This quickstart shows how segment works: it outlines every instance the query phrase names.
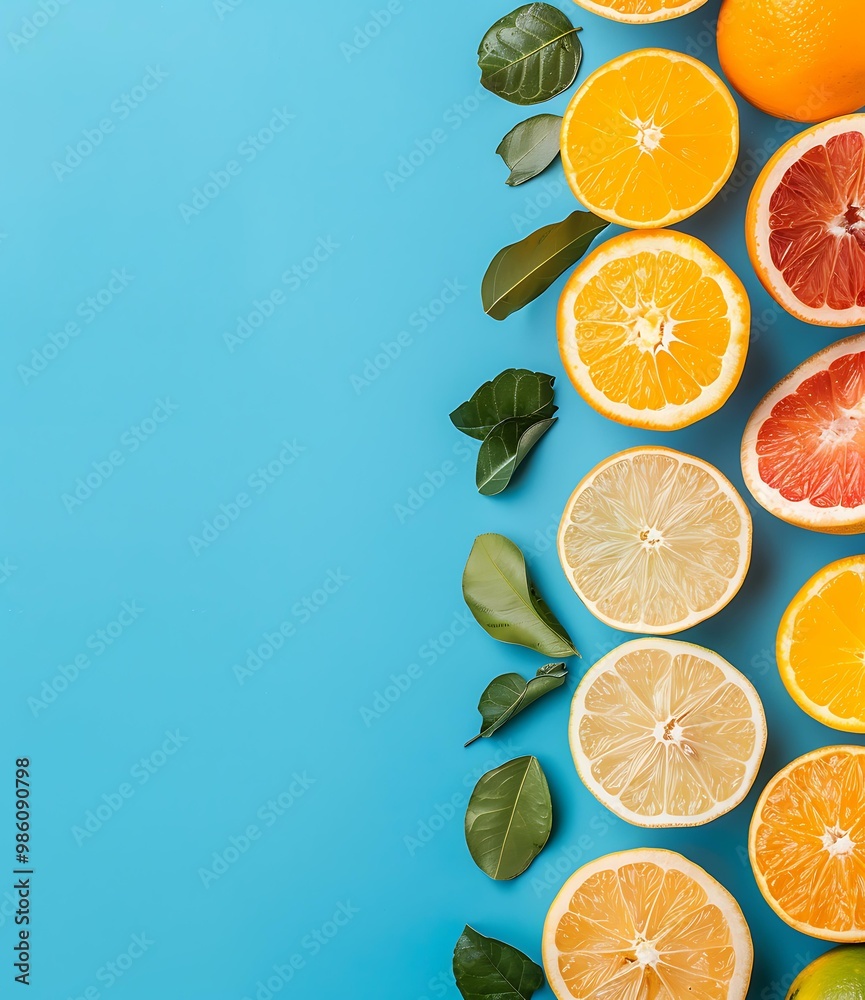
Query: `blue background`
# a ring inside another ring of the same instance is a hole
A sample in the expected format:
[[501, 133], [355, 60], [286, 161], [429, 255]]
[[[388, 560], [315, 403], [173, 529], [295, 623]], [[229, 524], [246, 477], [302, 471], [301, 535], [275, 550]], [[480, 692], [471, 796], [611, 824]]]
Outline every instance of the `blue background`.
[[[12, 989], [13, 758], [33, 758], [34, 998], [235, 998], [273, 996], [456, 997], [449, 970], [452, 946], [466, 921], [539, 957], [542, 920], [557, 888], [578, 864], [611, 850], [650, 844], [681, 850], [727, 885], [741, 902], [756, 941], [752, 997], [780, 1000], [793, 974], [827, 945], [795, 933], [772, 914], [757, 891], [744, 853], [749, 815], [764, 780], [800, 752], [848, 739], [803, 715], [784, 692], [773, 659], [774, 634], [783, 608], [805, 579], [829, 561], [860, 550], [859, 539], [817, 535], [783, 524], [755, 506], [753, 565], [740, 595], [716, 617], [682, 636], [716, 649], [753, 679], [765, 703], [771, 735], [756, 789], [735, 812], [700, 830], [645, 832], [615, 820], [578, 782], [565, 735], [569, 697], [586, 667], [625, 637], [594, 620], [568, 588], [551, 543], [570, 490], [594, 463], [621, 448], [657, 441], [710, 459], [742, 489], [737, 453], [744, 422], [758, 399], [782, 374], [835, 337], [782, 314], [758, 284], [745, 253], [742, 218], [755, 169], [794, 129], [742, 104], [740, 169], [719, 197], [680, 228], [703, 238], [739, 272], [751, 295], [756, 327], [743, 379], [726, 408], [695, 426], [666, 436], [624, 428], [593, 413], [564, 379], [553, 336], [557, 286], [504, 324], [485, 317], [479, 302], [480, 277], [497, 249], [575, 209], [559, 165], [515, 190], [493, 149], [513, 124], [540, 110], [562, 113], [572, 90], [538, 109], [521, 109], [480, 91], [474, 51], [486, 28], [509, 9], [499, 1], [403, 0], [371, 26], [370, 0], [314, 5], [271, 0], [69, 1], [6, 0], [0, 42], [4, 150], [0, 162], [2, 545], [4, 806], [0, 906], [3, 990]], [[500, 530], [525, 548], [538, 583], [582, 651], [564, 691], [546, 698], [493, 739], [462, 748], [478, 724], [475, 702], [490, 677], [510, 669], [529, 674], [544, 661], [527, 651], [494, 643], [465, 614], [459, 577], [474, 536]], [[454, 431], [446, 415], [482, 382], [515, 365], [557, 374], [559, 419], [506, 495], [483, 499], [474, 490], [474, 444]], [[520, 753], [538, 754], [552, 784], [556, 823], [548, 847], [514, 883], [493, 883], [472, 864], [461, 833], [465, 800], [479, 773]], [[619, 26], [562, 3], [582, 30], [582, 78], [613, 55], [655, 43], [692, 53], [717, 68], [713, 0], [691, 16], [653, 27]], [[238, 343], [227, 337], [276, 289], [274, 313]], [[229, 182], [193, 214], [182, 209], [214, 175]], [[125, 268], [126, 277], [98, 315], [85, 304]], [[269, 126], [276, 108], [289, 122], [257, 151], [246, 140]], [[234, 670], [268, 642], [270, 657], [246, 677]], [[62, 162], [89, 129], [99, 140], [88, 155]], [[255, 471], [274, 461], [267, 483]]]

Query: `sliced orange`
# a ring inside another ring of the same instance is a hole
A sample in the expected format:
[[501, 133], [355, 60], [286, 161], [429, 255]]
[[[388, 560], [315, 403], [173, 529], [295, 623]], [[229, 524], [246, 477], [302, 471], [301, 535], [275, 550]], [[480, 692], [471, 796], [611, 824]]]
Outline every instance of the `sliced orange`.
[[829, 746], [809, 753], [791, 762], [769, 781], [758, 801], [749, 830], [749, 854], [756, 881], [767, 902], [784, 921], [801, 932], [829, 941], [858, 942], [865, 940], [865, 748], [858, 746]]
[[572, 755], [583, 783], [602, 803], [627, 822], [646, 827], [692, 826], [706, 823], [730, 811], [747, 795], [756, 777], [766, 743], [766, 722], [760, 698], [748, 679], [715, 652], [693, 644], [665, 638], [641, 638], [621, 644], [592, 666], [581, 680], [572, 703], [569, 732]]
[[599, 463], [578, 484], [565, 507], [558, 533], [558, 555], [569, 582], [591, 613], [612, 627], [631, 632], [667, 634], [691, 627], [721, 610], [739, 590], [747, 572], [751, 550], [751, 521], [749, 511], [731, 483], [711, 464], [693, 456], [660, 446], [642, 446], [620, 452]]
[[812, 577], [794, 597], [782, 618], [777, 635], [776, 656], [781, 677], [788, 691], [800, 708], [825, 725], [850, 732], [865, 733], [865, 555], [856, 555], [829, 564]]
[[739, 142], [738, 110], [727, 88], [714, 72], [694, 58], [671, 50], [652, 48], [633, 51], [608, 62], [589, 76], [571, 99], [563, 119], [560, 146], [566, 178], [577, 200], [601, 218], [631, 228], [657, 228], [685, 219], [709, 202], [725, 183], [735, 164]]
[[741, 282], [723, 260], [697, 238], [669, 229], [621, 234], [603, 243], [576, 268], [561, 293], [558, 310], [558, 341], [564, 367], [577, 390], [592, 407], [613, 420], [647, 429], [670, 430], [684, 427], [716, 411], [726, 401], [739, 381], [747, 353], [750, 323], [749, 299]]
[[[782, 307], [799, 319], [816, 325], [846, 327], [865, 323], [865, 114], [855, 114], [830, 120], [805, 130], [784, 144], [764, 166], [753, 187], [746, 214], [746, 241], [752, 264], [763, 285]], [[861, 18], [861, 7], [857, 6], [857, 17]], [[826, 49], [829, 59], [833, 50]]]
[[546, 979], [559, 1000], [742, 1000], [746, 996], [753, 959], [752, 939], [741, 909], [730, 893], [707, 872], [681, 855], [667, 850], [642, 848], [606, 855], [578, 869], [566, 882], [551, 905], [544, 924], [542, 950]]
[[578, 5], [591, 12], [615, 21], [634, 24], [652, 23], [682, 16], [691, 12], [702, 6], [708, 0], [574, 0]]
[[741, 457], [743, 476], [747, 486], [760, 505], [787, 522], [813, 530], [834, 533], [856, 533], [865, 531], [865, 333], [840, 340], [807, 359], [782, 380], [761, 400], [749, 419], [743, 435]]

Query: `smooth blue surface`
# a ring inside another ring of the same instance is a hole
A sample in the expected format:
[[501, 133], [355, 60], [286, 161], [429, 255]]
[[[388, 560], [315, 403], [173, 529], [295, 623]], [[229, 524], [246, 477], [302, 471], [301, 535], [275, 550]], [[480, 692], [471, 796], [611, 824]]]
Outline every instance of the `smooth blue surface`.
[[[625, 637], [595, 621], [570, 591], [550, 543], [570, 490], [593, 463], [626, 446], [659, 441], [712, 460], [741, 487], [738, 445], [750, 409], [779, 376], [834, 337], [783, 315], [759, 286], [746, 257], [741, 223], [755, 165], [793, 129], [742, 105], [741, 176], [682, 229], [698, 235], [735, 266], [750, 291], [757, 325], [743, 380], [725, 409], [694, 427], [667, 436], [626, 429], [591, 412], [564, 379], [553, 334], [558, 287], [503, 324], [484, 317], [477, 293], [486, 263], [501, 246], [574, 210], [559, 167], [514, 190], [494, 149], [504, 133], [530, 113], [480, 91], [474, 51], [485, 29], [509, 8], [492, 0], [400, 1], [377, 31], [368, 0], [340, 0], [327, 6], [279, 1], [59, 1], [5, 0], [2, 13], [0, 202], [2, 467], [3, 638], [1, 901], [12, 883], [13, 758], [33, 758], [34, 809], [33, 982], [28, 995], [39, 1000], [268, 997], [257, 985], [285, 966], [274, 995], [419, 999], [457, 996], [449, 972], [452, 947], [465, 921], [538, 957], [542, 920], [556, 889], [577, 864], [610, 850], [653, 844], [681, 850], [721, 880], [740, 899], [757, 944], [752, 997], [780, 1000], [794, 972], [826, 946], [787, 929], [759, 897], [745, 855], [747, 825], [759, 786], [780, 766], [811, 747], [850, 740], [805, 717], [783, 691], [772, 655], [777, 620], [796, 589], [825, 562], [860, 550], [860, 540], [807, 534], [754, 508], [754, 563], [742, 592], [723, 613], [683, 636], [717, 649], [755, 681], [766, 705], [771, 737], [757, 787], [739, 809], [705, 829], [648, 833], [614, 820], [578, 782], [565, 736], [569, 696], [586, 666]], [[566, 690], [547, 697], [496, 738], [461, 747], [477, 726], [476, 699], [491, 676], [512, 669], [532, 673], [542, 659], [492, 641], [465, 615], [459, 575], [475, 534], [501, 530], [528, 551], [537, 581], [583, 651]], [[461, 827], [467, 794], [480, 772], [521, 752], [538, 754], [550, 779], [557, 812], [552, 840], [528, 872], [511, 884], [493, 883], [470, 862]], [[485, 380], [514, 365], [556, 373], [560, 419], [503, 497], [483, 498], [474, 491], [474, 444], [453, 431], [446, 414]], [[586, 47], [580, 77], [627, 49], [661, 43], [717, 64], [712, 29], [718, 1], [667, 25], [631, 29], [564, 3]], [[274, 314], [231, 350], [223, 337], [277, 288]], [[105, 118], [113, 129], [68, 173], [53, 165]], [[0, 992], [11, 995], [13, 925], [2, 902]], [[180, 209], [220, 170], [230, 183], [195, 216]], [[125, 268], [127, 283], [91, 321], [86, 301]], [[63, 498], [106, 460], [114, 471], [80, 503]], [[277, 110], [288, 121], [259, 152], [245, 144]], [[108, 968], [141, 933], [152, 943], [115, 978]], [[272, 656], [240, 683], [233, 668], [270, 640]], [[192, 545], [223, 506], [236, 517], [206, 545]], [[77, 320], [81, 331], [55, 352], [49, 338]], [[201, 876], [226, 849], [233, 862], [216, 880]], [[242, 854], [231, 850], [252, 823], [261, 833]], [[278, 473], [266, 484], [255, 471], [273, 460]], [[536, 110], [562, 112], [570, 92]], [[132, 89], [144, 79], [153, 89], [137, 104]], [[166, 732], [177, 732], [173, 755], [163, 756]], [[29, 41], [10, 37], [36, 17]], [[111, 627], [126, 602], [126, 628]], [[288, 639], [267, 640], [285, 622]]]

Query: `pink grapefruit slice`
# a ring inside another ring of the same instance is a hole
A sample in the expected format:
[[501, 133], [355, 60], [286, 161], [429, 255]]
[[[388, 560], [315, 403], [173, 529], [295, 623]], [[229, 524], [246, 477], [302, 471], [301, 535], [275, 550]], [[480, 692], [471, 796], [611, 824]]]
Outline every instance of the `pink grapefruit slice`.
[[746, 239], [751, 260], [760, 281], [783, 308], [799, 319], [816, 325], [845, 327], [865, 323], [865, 114], [852, 114], [813, 126], [788, 141], [766, 164], [755, 182], [746, 214]]
[[865, 333], [844, 339], [811, 356], [781, 381], [760, 402], [745, 427], [741, 455], [744, 481], [757, 501], [770, 512], [795, 525], [819, 531], [838, 533], [856, 533], [865, 530]]

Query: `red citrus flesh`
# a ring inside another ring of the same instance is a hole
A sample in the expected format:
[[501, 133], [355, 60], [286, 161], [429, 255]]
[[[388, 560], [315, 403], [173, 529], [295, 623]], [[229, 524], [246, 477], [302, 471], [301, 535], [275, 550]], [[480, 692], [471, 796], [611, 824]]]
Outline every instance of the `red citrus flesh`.
[[853, 508], [865, 503], [865, 358], [865, 350], [839, 356], [825, 368], [804, 379], [795, 390], [778, 401], [760, 427], [756, 442], [759, 476], [769, 486], [777, 490], [784, 499], [793, 502], [806, 501], [816, 508]]
[[831, 136], [825, 143], [812, 147], [788, 168], [771, 197], [769, 205], [769, 249], [772, 260], [799, 301], [811, 308], [843, 309], [865, 305], [865, 136], [858, 130]]

